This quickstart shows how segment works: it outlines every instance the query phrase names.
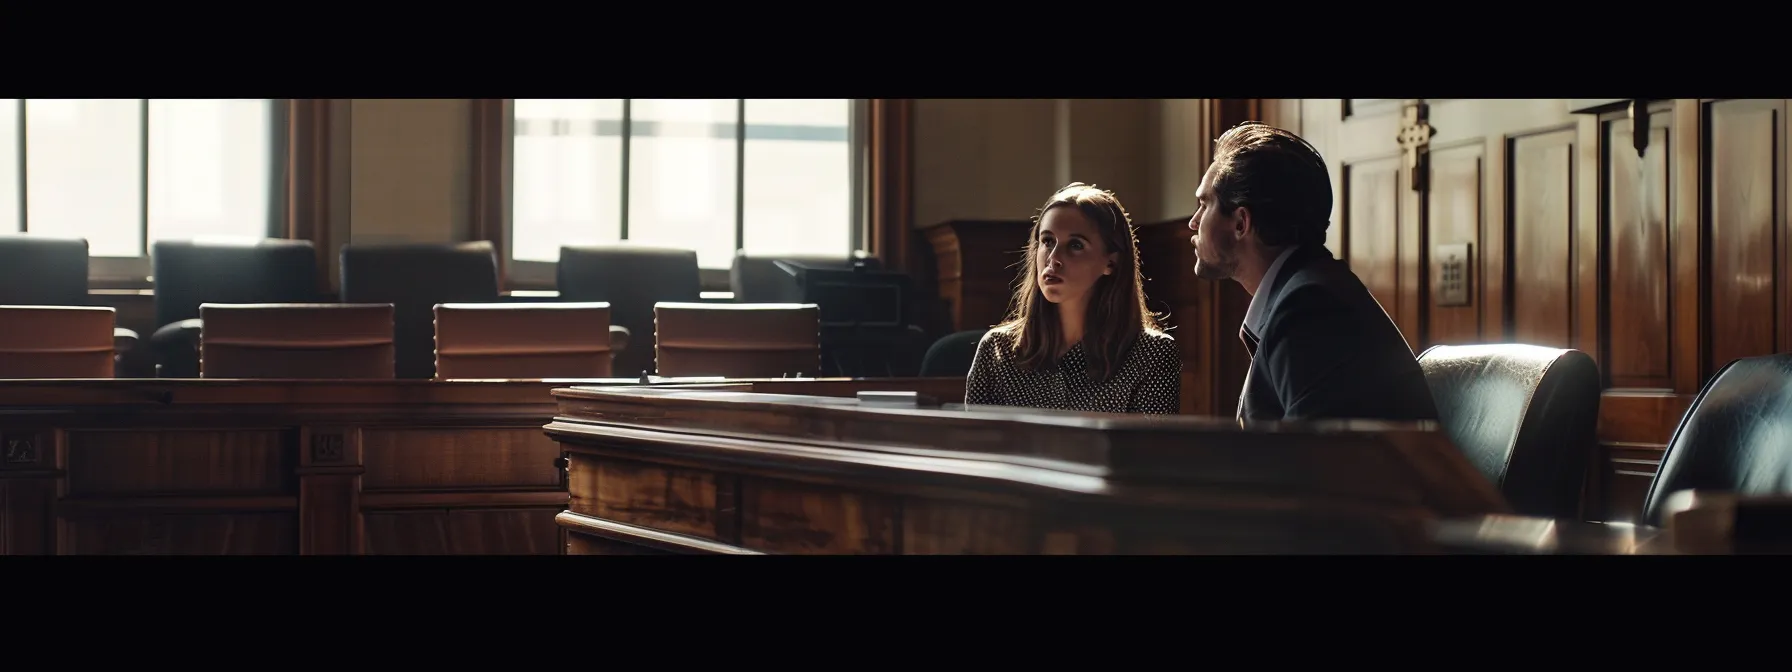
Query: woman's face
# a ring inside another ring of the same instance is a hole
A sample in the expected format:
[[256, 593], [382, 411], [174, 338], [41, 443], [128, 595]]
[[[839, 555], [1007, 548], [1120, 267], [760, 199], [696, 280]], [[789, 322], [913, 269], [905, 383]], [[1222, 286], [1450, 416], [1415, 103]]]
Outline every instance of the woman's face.
[[1113, 273], [1117, 254], [1106, 249], [1096, 225], [1075, 206], [1056, 206], [1046, 211], [1039, 222], [1035, 264], [1038, 271], [1037, 281], [1044, 299], [1055, 304], [1084, 301], [1101, 276]]

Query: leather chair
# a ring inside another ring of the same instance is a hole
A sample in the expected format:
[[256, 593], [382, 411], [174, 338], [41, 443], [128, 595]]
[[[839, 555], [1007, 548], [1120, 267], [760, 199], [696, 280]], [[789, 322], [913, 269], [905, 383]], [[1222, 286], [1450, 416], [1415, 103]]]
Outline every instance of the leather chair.
[[[737, 303], [795, 303], [803, 300], [801, 288], [791, 274], [777, 265], [777, 261], [795, 262], [805, 266], [826, 268], [851, 269], [857, 259], [851, 255], [797, 255], [754, 253], [743, 249], [737, 252], [730, 270], [730, 285]], [[881, 269], [881, 262], [874, 256], [863, 260], [869, 270]]]
[[390, 379], [394, 378], [393, 307], [387, 304], [202, 304], [200, 311], [204, 326], [200, 347], [202, 378], [263, 379]]
[[[911, 279], [902, 273], [877, 273], [884, 269], [879, 258], [843, 254], [831, 255], [762, 253], [743, 249], [737, 252], [730, 270], [730, 283], [736, 303], [793, 303], [816, 302], [823, 310], [822, 344], [825, 375], [850, 377], [901, 376], [916, 375], [930, 338], [920, 326], [911, 323], [914, 295]], [[880, 301], [893, 296], [900, 304], [901, 325], [853, 328], [836, 325], [838, 316], [856, 312], [850, 308], [843, 310], [828, 299], [806, 293], [799, 279], [778, 262], [787, 262], [799, 267], [844, 271], [858, 269], [876, 276], [865, 289], [848, 291], [845, 295], [856, 293], [864, 301]]]
[[436, 379], [500, 379], [603, 378], [612, 377], [610, 306], [605, 303], [559, 303], [442, 304], [435, 307]]
[[943, 337], [931, 345], [925, 353], [920, 369], [919, 377], [960, 377], [967, 376], [973, 364], [977, 346], [989, 329], [976, 329], [956, 332]]
[[659, 376], [677, 377], [777, 378], [790, 376], [815, 377], [821, 372], [819, 308], [812, 304], [699, 304], [666, 302], [655, 305], [656, 327], [654, 338]]
[[435, 343], [434, 306], [444, 303], [495, 303], [500, 301], [496, 253], [489, 240], [460, 243], [347, 245], [341, 250], [340, 279], [342, 303], [391, 303], [395, 308], [396, 374], [401, 379], [432, 379], [435, 375]]
[[1462, 346], [1434, 346], [1424, 351], [1418, 358], [1438, 407], [1443, 429], [1475, 466], [1500, 488], [1517, 514], [1579, 520], [1581, 495], [1595, 444], [1602, 378], [1594, 361], [1581, 351], [1519, 344], [1490, 344]]
[[696, 252], [692, 250], [625, 243], [603, 245], [563, 246], [557, 266], [557, 286], [561, 300], [569, 302], [602, 302], [610, 304], [612, 331], [624, 331], [623, 338], [629, 345], [614, 354], [613, 371], [624, 378], [655, 372], [654, 307], [659, 302], [691, 303], [700, 302], [700, 274]]
[[10, 306], [0, 306], [0, 379], [24, 379], [111, 378], [115, 376], [114, 332], [115, 310], [109, 307], [67, 306]]
[[1792, 353], [1736, 359], [1720, 369], [1700, 391], [1672, 435], [1659, 470], [1644, 500], [1643, 523], [1661, 526], [1664, 506], [1674, 493], [1685, 490], [1709, 490], [1744, 495], [1792, 495]]
[[[0, 234], [0, 305], [39, 306], [91, 306], [89, 294], [89, 244], [85, 238], [24, 234]], [[140, 336], [135, 331], [113, 326], [115, 356], [121, 357], [137, 345]]]
[[168, 240], [156, 241], [151, 248], [155, 293], [156, 330], [149, 339], [158, 358], [158, 376], [176, 378], [199, 377], [199, 347], [203, 326], [199, 311], [202, 304], [316, 303], [322, 299], [318, 283], [316, 248], [310, 240], [265, 239], [249, 244]]

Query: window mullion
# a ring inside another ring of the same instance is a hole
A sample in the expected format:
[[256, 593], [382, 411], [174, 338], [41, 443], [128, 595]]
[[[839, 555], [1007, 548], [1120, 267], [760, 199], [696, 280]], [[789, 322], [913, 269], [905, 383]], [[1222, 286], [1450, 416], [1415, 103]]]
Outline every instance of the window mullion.
[[621, 182], [620, 199], [621, 213], [619, 231], [619, 240], [628, 240], [629, 228], [629, 210], [631, 163], [632, 117], [632, 99], [622, 99], [621, 149]]
[[17, 140], [18, 202], [19, 231], [29, 232], [28, 210], [28, 163], [27, 159], [28, 145], [26, 99], [17, 99]]
[[[270, 238], [288, 238], [295, 224], [288, 221], [288, 205], [293, 197], [288, 193], [293, 175], [291, 159], [297, 150], [291, 146], [296, 115], [292, 114], [292, 109], [296, 102], [292, 99], [270, 99], [268, 121], [270, 150], [268, 213], [264, 236]], [[328, 115], [328, 109], [326, 105], [316, 113]], [[318, 237], [314, 231], [312, 238]]]
[[150, 103], [149, 99], [142, 99], [140, 106], [140, 185], [140, 257], [148, 256], [150, 245], [149, 211], [150, 187], [149, 175], [150, 171]]
[[744, 217], [745, 155], [747, 122], [746, 117], [746, 99], [737, 99], [736, 139], [737, 143], [735, 168], [736, 206], [734, 245], [736, 254], [744, 245], [744, 236], [745, 224]]

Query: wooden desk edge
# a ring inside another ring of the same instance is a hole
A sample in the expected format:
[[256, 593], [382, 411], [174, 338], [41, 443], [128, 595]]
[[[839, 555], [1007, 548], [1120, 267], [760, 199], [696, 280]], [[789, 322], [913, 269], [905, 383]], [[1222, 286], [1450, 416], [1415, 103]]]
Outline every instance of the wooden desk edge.
[[586, 534], [678, 553], [718, 554], [731, 555], [766, 555], [760, 552], [720, 543], [628, 524], [610, 521], [568, 511], [557, 514], [555, 522], [570, 532]]

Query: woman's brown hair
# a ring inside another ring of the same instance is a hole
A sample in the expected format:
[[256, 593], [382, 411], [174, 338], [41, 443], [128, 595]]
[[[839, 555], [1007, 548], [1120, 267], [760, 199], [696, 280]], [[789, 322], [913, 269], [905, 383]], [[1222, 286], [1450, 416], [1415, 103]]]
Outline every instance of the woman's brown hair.
[[1075, 181], [1053, 194], [1033, 219], [1008, 319], [994, 328], [1014, 335], [1016, 362], [1027, 370], [1041, 370], [1053, 364], [1059, 352], [1067, 348], [1056, 304], [1046, 301], [1038, 285], [1039, 229], [1046, 212], [1056, 207], [1076, 207], [1098, 230], [1105, 252], [1117, 253], [1113, 274], [1100, 276], [1091, 291], [1083, 341], [1092, 379], [1105, 380], [1115, 374], [1122, 357], [1144, 331], [1160, 331], [1156, 316], [1148, 310], [1142, 284], [1136, 235], [1124, 207], [1114, 193]]

